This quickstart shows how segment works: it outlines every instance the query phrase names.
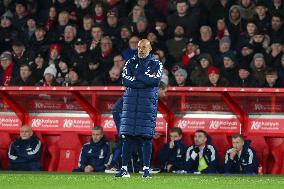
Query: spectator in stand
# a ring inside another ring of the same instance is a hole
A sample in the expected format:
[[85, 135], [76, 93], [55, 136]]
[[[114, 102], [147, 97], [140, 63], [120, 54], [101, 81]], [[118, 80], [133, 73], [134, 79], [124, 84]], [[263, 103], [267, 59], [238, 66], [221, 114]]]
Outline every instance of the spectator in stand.
[[60, 85], [56, 82], [57, 69], [56, 69], [54, 64], [52, 64], [48, 66], [45, 70], [43, 75], [43, 79], [38, 83], [35, 85], [40, 86], [56, 86]]
[[258, 29], [254, 20], [249, 20], [246, 22], [246, 26], [245, 31], [239, 34], [240, 35], [239, 38], [237, 45], [235, 49], [238, 50], [240, 50], [241, 46], [248, 43], [252, 41], [253, 36], [256, 34]]
[[188, 83], [187, 76], [188, 78], [188, 74], [186, 70], [181, 68], [179, 68], [179, 69], [175, 71], [174, 76], [175, 76], [175, 80], [173, 84], [173, 86], [175, 86], [184, 87], [189, 85]]
[[257, 87], [259, 87], [264, 86], [265, 82], [265, 70], [267, 66], [266, 65], [265, 58], [264, 60], [264, 55], [260, 53], [256, 53], [253, 58], [253, 61], [251, 62], [252, 74], [255, 79], [256, 79], [256, 83]]
[[217, 30], [215, 40], [220, 41], [223, 37], [227, 37], [231, 34], [229, 32], [224, 18], [221, 18], [217, 20]]
[[212, 30], [210, 26], [202, 26], [200, 29], [200, 35], [201, 37], [199, 45], [201, 53], [208, 53], [213, 57], [215, 56], [218, 50], [218, 42], [213, 39], [212, 38]]
[[83, 25], [81, 30], [79, 30], [78, 35], [79, 39], [80, 38], [88, 44], [90, 44], [92, 39], [92, 28], [94, 24], [94, 22], [91, 16], [89, 15], [85, 15], [83, 18]]
[[268, 11], [268, 7], [266, 2], [262, 0], [260, 0], [257, 4], [256, 2], [255, 8], [256, 16], [255, 14], [254, 19], [259, 30], [266, 32], [269, 31], [269, 30], [271, 26], [271, 18]]
[[238, 67], [238, 77], [236, 81], [234, 81], [233, 85], [236, 87], [257, 87], [256, 82], [253, 76], [252, 75], [252, 69], [250, 68], [250, 64], [249, 64], [246, 62], [241, 62]]
[[101, 40], [103, 36], [103, 31], [101, 26], [99, 25], [94, 25], [91, 30], [91, 34], [92, 38], [90, 44], [87, 46], [89, 46], [89, 50], [94, 51], [98, 49], [99, 49], [100, 45], [99, 45]]
[[19, 67], [23, 64], [29, 64], [31, 61], [31, 57], [30, 57], [28, 52], [27, 52], [25, 47], [23, 43], [19, 41], [14, 41], [12, 44], [12, 51], [13, 61], [17, 67]]
[[109, 71], [107, 74], [101, 75], [101, 76], [96, 78], [92, 83], [92, 85], [99, 86], [109, 86], [107, 85], [114, 86], [121, 86], [122, 84], [122, 80], [121, 76], [122, 70], [117, 67], [113, 66]]
[[47, 53], [49, 48], [50, 42], [50, 41], [47, 37], [46, 32], [46, 28], [45, 30], [44, 26], [38, 25], [36, 28], [34, 35], [31, 40], [28, 46], [29, 56], [33, 57], [32, 58], [36, 57], [34, 56], [40, 52], [42, 52]]
[[67, 86], [83, 86], [88, 85], [88, 83], [82, 79], [81, 79], [80, 75], [80, 71], [75, 67], [72, 68], [71, 67], [68, 73], [68, 77], [67, 81], [65, 81], [64, 85]]
[[199, 56], [197, 64], [194, 68], [194, 69], [191, 74], [190, 77], [191, 82], [193, 86], [205, 86], [209, 83], [208, 76], [208, 68], [211, 66], [213, 66], [213, 61], [211, 55], [207, 53], [204, 53]]
[[120, 50], [121, 48], [122, 53], [125, 49], [129, 48], [129, 44], [128, 42], [131, 37], [132, 33], [128, 25], [123, 25], [122, 27], [121, 25], [120, 32], [120, 37], [118, 39], [118, 46]]
[[268, 65], [267, 66], [275, 68], [279, 68], [281, 65], [281, 58], [283, 54], [282, 48], [283, 49], [282, 45], [282, 41], [279, 39], [275, 38], [274, 41], [273, 39], [270, 46], [271, 50], [267, 57], [267, 61]]
[[187, 43], [186, 45], [186, 49], [182, 57], [182, 63], [183, 67], [187, 70], [189, 76], [191, 73], [196, 65], [197, 60], [200, 53], [199, 45], [197, 40], [193, 38], [190, 38]]
[[166, 45], [168, 50], [169, 55], [173, 58], [175, 62], [180, 62], [183, 53], [183, 49], [185, 49], [187, 41], [187, 40], [185, 37], [185, 31], [183, 26], [179, 25], [177, 25], [174, 30], [174, 36], [173, 38], [166, 41]]
[[255, 5], [254, 0], [240, 0], [239, 4], [240, 4], [241, 9], [242, 13], [242, 18], [247, 21], [248, 20], [253, 19], [253, 18], [255, 14]]
[[117, 39], [119, 36], [120, 28], [120, 24], [118, 19], [118, 15], [116, 11], [115, 11], [112, 10], [107, 13], [106, 23], [104, 25], [104, 31], [105, 35], [109, 36], [113, 39]]
[[252, 61], [254, 54], [254, 50], [253, 45], [249, 43], [247, 43], [243, 44], [240, 48], [240, 50], [237, 55], [237, 61], [240, 62], [245, 62], [246, 64], [250, 64]]
[[20, 76], [12, 80], [10, 84], [12, 86], [33, 86], [37, 83], [36, 82], [33, 78], [31, 74], [32, 73], [31, 70], [30, 66], [27, 64], [22, 64], [20, 67]]
[[109, 144], [105, 137], [104, 136], [103, 128], [100, 126], [94, 126], [92, 129], [92, 136], [91, 140], [82, 147], [78, 163], [78, 169], [74, 171], [87, 172], [103, 172], [106, 168], [106, 166], [109, 160], [110, 154], [110, 149]]
[[166, 172], [178, 171], [179, 170], [184, 170], [184, 164], [186, 157], [186, 152], [188, 147], [182, 142], [182, 131], [179, 127], [175, 127], [170, 129], [170, 134], [169, 132], [170, 138], [170, 142], [166, 144], [164, 144], [160, 152], [159, 153], [159, 157], [158, 157], [161, 164], [162, 170]]
[[16, 78], [18, 77], [19, 73], [18, 67], [14, 64], [12, 59], [12, 55], [10, 52], [6, 51], [2, 53], [0, 57], [1, 66], [0, 69], [0, 86], [6, 86], [10, 85], [11, 81]]
[[234, 174], [256, 174], [258, 170], [258, 161], [257, 159], [255, 150], [251, 147], [250, 146], [251, 142], [250, 140], [246, 140], [243, 138], [245, 137], [240, 134], [236, 134], [232, 136], [232, 147], [228, 150], [227, 151], [225, 157], [225, 173]]
[[65, 61], [61, 60], [60, 60], [58, 64], [58, 70], [56, 78], [56, 81], [61, 87], [62, 85], [66, 86], [69, 81], [69, 79], [68, 75], [69, 69], [68, 65]]
[[138, 36], [133, 35], [129, 40], [129, 48], [128, 48], [123, 51], [122, 50], [122, 55], [125, 60], [127, 61], [132, 58], [135, 54], [137, 54], [138, 43], [140, 39], [139, 38]]
[[279, 67], [278, 74], [282, 85], [284, 86], [284, 55], [282, 55], [281, 62], [281, 66]]
[[271, 27], [268, 33], [268, 34], [270, 37], [272, 41], [277, 40], [279, 40], [283, 42], [284, 40], [283, 31], [284, 33], [283, 20], [283, 15], [282, 15], [279, 13], [275, 13], [272, 15], [271, 22]]
[[35, 57], [33, 62], [30, 65], [32, 73], [32, 76], [35, 80], [37, 84], [40, 80], [41, 80], [45, 70], [48, 65], [49, 64], [45, 61], [44, 56], [45, 58], [45, 54], [41, 52], [39, 52]]
[[279, 79], [278, 73], [276, 69], [274, 68], [267, 68], [265, 71], [265, 84], [262, 86], [260, 87], [269, 88], [282, 88], [283, 86], [280, 80]]
[[238, 65], [236, 61], [236, 57], [233, 51], [228, 51], [223, 54], [223, 64], [221, 70], [221, 74], [224, 79], [228, 80], [231, 84], [235, 82], [233, 81], [236, 81], [238, 77], [237, 67]]
[[14, 171], [40, 171], [42, 170], [42, 166], [40, 161], [41, 159], [42, 142], [34, 135], [31, 127], [27, 125], [25, 125], [20, 128], [20, 137], [15, 141], [11, 143], [8, 154], [9, 160], [9, 170]]
[[116, 67], [120, 70], [123, 70], [123, 68], [126, 62], [123, 57], [123, 56], [119, 54], [117, 55], [116, 55], [113, 57], [114, 67]]
[[227, 79], [222, 78], [221, 74], [220, 76], [220, 72], [217, 67], [212, 66], [208, 68], [208, 77], [209, 83], [205, 86], [216, 87], [226, 87], [230, 85], [229, 81], [225, 80]]

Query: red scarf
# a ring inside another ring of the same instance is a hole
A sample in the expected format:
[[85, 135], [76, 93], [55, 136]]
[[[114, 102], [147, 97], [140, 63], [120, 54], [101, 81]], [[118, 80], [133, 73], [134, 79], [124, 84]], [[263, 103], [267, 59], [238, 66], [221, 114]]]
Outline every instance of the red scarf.
[[14, 65], [14, 64], [11, 63], [7, 68], [8, 69], [4, 70], [4, 74], [2, 80], [2, 82], [3, 86], [7, 86], [9, 85], [11, 80], [12, 80], [12, 73]]
[[99, 23], [103, 21], [104, 19], [104, 15], [99, 16], [95, 15], [94, 17], [96, 18], [94, 18], [96, 23], [97, 21]]

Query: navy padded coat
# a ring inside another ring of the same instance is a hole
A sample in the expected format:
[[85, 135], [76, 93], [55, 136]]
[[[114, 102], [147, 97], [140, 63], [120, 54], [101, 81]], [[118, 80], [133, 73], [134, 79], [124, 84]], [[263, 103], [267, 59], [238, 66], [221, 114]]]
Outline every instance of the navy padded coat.
[[138, 57], [137, 55], [127, 61], [124, 68], [122, 73], [123, 83], [126, 88], [125, 92], [123, 96], [123, 105], [121, 117], [120, 128], [120, 135], [143, 136], [143, 137], [152, 138], [155, 134], [156, 120], [157, 114], [158, 92], [158, 88], [161, 78], [163, 71], [163, 67], [162, 63], [158, 60], [151, 54], [143, 59]]

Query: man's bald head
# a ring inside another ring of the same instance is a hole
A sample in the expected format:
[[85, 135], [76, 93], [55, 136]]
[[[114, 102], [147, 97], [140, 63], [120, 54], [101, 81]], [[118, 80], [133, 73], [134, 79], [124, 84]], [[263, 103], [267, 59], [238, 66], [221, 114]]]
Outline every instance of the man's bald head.
[[22, 140], [28, 140], [33, 134], [32, 128], [30, 126], [26, 125], [25, 125], [21, 127], [20, 132], [20, 136]]
[[152, 49], [150, 42], [148, 39], [143, 39], [139, 41], [138, 44], [138, 57], [141, 58], [146, 58], [149, 54]]

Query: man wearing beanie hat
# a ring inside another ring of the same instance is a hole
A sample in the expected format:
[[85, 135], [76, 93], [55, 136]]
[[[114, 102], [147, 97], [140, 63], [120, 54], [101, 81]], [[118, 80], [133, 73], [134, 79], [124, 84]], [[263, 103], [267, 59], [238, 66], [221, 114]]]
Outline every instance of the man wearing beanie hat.
[[246, 62], [241, 62], [238, 67], [238, 79], [231, 84], [236, 87], [256, 87], [257, 85], [255, 80], [252, 74], [252, 71], [250, 67], [250, 64]]
[[174, 74], [175, 78], [175, 84], [176, 82], [175, 86], [181, 86], [179, 87], [188, 86], [187, 83], [187, 77], [188, 75], [186, 70], [181, 68], [180, 67], [177, 71], [176, 70]]
[[15, 7], [15, 13], [13, 19], [13, 24], [15, 28], [23, 28], [23, 27], [26, 22], [28, 18], [28, 15], [27, 4], [26, 0], [16, 0]]
[[229, 82], [225, 79], [221, 77], [220, 72], [221, 71], [217, 70], [219, 69], [213, 66], [210, 66], [208, 69], [208, 76], [209, 82], [207, 86], [218, 87], [220, 87], [229, 86]]
[[229, 37], [227, 36], [223, 37], [219, 42], [219, 51], [222, 53], [224, 53], [230, 50], [231, 46], [231, 41]]
[[232, 83], [237, 79], [237, 75], [236, 62], [236, 57], [233, 51], [229, 50], [223, 54], [223, 67], [221, 71], [221, 75], [227, 80], [231, 83]]
[[269, 67], [273, 67], [276, 68], [280, 66], [282, 54], [283, 54], [282, 49], [282, 41], [280, 39], [276, 39], [276, 38], [272, 40], [271, 43], [270, 48], [271, 46], [271, 50], [267, 57], [267, 62]]
[[284, 55], [282, 55], [281, 59], [281, 63], [278, 71], [279, 77], [282, 84], [284, 87]]
[[43, 80], [38, 83], [37, 85], [40, 86], [56, 86], [60, 85], [56, 82], [57, 69], [56, 69], [54, 64], [49, 65], [46, 69], [45, 69], [43, 77]]

